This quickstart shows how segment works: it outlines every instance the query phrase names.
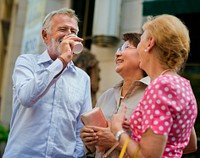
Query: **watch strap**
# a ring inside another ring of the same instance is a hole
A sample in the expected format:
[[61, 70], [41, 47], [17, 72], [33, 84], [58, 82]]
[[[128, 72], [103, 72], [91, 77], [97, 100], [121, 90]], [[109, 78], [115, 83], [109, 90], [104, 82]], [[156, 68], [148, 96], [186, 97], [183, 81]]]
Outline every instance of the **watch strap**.
[[119, 141], [119, 139], [121, 135], [121, 134], [125, 132], [122, 128], [121, 130], [118, 131], [115, 135], [116, 140]]

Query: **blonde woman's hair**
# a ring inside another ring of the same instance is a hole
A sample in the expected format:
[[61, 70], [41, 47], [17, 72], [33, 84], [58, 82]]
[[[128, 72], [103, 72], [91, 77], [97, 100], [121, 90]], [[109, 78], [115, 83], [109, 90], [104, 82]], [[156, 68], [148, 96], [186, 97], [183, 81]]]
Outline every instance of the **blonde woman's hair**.
[[77, 22], [78, 24], [79, 20], [79, 19], [75, 13], [75, 11], [71, 9], [67, 8], [63, 8], [58, 10], [53, 11], [46, 15], [46, 16], [43, 21], [42, 28], [42, 29], [48, 31], [46, 32], [50, 32], [52, 24], [52, 21], [51, 20], [53, 16], [61, 14], [64, 14], [70, 17], [70, 18], [74, 18]]
[[190, 49], [190, 41], [189, 32], [187, 28], [181, 20], [176, 17], [172, 15], [163, 14], [158, 16], [153, 17], [149, 17], [148, 21], [143, 25], [143, 30], [147, 32], [148, 37], [153, 37], [155, 40], [155, 45], [156, 45], [155, 49], [158, 50], [158, 56], [160, 59], [161, 64], [167, 69], [168, 68], [175, 69], [176, 71], [180, 71], [184, 66], [187, 60]]

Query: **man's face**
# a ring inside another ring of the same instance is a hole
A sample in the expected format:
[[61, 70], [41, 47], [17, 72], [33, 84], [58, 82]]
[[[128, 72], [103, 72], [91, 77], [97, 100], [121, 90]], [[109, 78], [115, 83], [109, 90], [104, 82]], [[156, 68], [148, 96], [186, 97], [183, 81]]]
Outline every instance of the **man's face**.
[[45, 31], [45, 33], [43, 33], [43, 38], [45, 43], [46, 43], [48, 51], [50, 55], [56, 56], [60, 55], [59, 50], [58, 52], [58, 47], [60, 43], [60, 42], [64, 36], [71, 34], [75, 34], [75, 36], [78, 32], [78, 25], [77, 21], [73, 18], [71, 18], [68, 16], [64, 14], [60, 14], [52, 17], [52, 24], [49, 31]]

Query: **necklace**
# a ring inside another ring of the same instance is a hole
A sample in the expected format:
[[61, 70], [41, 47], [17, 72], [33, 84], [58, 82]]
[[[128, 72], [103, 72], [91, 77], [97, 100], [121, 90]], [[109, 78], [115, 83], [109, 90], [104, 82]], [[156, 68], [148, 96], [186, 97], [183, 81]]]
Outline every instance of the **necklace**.
[[159, 74], [162, 75], [164, 75], [166, 72], [171, 71], [175, 72], [175, 69], [167, 69], [163, 71]]
[[124, 99], [124, 96], [120, 96], [120, 99]]

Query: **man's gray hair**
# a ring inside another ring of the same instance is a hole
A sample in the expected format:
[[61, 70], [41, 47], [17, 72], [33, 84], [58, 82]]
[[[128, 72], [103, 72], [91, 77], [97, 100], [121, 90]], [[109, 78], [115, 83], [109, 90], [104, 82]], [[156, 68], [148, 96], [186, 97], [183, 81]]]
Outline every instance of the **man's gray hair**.
[[49, 30], [52, 24], [52, 21], [51, 20], [53, 16], [61, 14], [65, 14], [69, 16], [70, 18], [74, 18], [77, 22], [78, 24], [79, 20], [79, 19], [75, 13], [75, 11], [71, 9], [67, 8], [63, 8], [58, 10], [53, 11], [46, 15], [46, 16], [43, 21], [42, 28], [44, 30], [49, 31], [51, 30]]

